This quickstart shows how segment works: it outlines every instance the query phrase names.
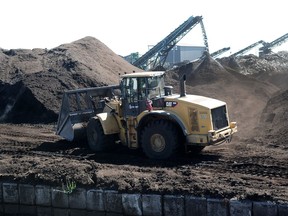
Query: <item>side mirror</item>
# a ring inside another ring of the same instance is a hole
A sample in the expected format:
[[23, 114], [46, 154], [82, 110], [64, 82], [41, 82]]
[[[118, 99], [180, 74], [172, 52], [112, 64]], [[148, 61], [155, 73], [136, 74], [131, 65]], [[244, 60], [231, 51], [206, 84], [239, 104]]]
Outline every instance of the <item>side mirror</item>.
[[173, 95], [172, 94], [173, 87], [171, 86], [165, 86], [164, 88], [164, 92], [165, 96]]

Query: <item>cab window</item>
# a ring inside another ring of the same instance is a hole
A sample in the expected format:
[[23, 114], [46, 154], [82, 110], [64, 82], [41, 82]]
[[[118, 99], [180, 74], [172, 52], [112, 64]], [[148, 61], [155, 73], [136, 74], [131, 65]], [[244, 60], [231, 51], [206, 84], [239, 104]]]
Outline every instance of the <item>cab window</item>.
[[158, 97], [160, 97], [164, 95], [164, 80], [163, 76], [159, 77], [158, 76], [156, 77], [152, 77], [148, 78], [148, 98], [152, 99]]
[[127, 79], [123, 79], [123, 97], [126, 98], [135, 99], [133, 98], [137, 97], [137, 78], [125, 78]]

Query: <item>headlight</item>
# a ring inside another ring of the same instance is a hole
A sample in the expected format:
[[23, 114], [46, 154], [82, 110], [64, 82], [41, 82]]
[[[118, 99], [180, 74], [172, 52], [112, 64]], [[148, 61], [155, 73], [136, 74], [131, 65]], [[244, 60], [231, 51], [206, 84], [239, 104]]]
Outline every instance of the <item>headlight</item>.
[[235, 122], [230, 122], [230, 128], [236, 128], [237, 127], [237, 123]]
[[211, 137], [215, 136], [216, 134], [215, 130], [209, 130], [208, 132], [208, 136]]

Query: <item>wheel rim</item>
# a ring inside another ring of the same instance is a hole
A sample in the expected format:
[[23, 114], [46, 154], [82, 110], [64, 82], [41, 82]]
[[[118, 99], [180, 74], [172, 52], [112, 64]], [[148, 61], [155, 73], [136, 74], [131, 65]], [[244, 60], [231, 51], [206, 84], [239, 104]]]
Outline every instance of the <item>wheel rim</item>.
[[151, 146], [153, 151], [158, 152], [162, 152], [165, 148], [166, 144], [165, 140], [163, 136], [159, 134], [155, 134], [151, 136], [150, 140]]

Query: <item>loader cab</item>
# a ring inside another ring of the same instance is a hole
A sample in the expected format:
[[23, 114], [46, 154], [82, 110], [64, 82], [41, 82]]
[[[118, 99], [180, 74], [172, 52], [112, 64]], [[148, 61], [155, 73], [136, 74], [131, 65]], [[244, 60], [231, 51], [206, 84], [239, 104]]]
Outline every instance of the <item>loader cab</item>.
[[164, 72], [139, 72], [137, 73], [127, 74], [123, 75], [120, 85], [121, 90], [122, 104], [124, 108], [124, 112], [126, 116], [137, 116], [142, 112], [147, 109], [146, 106], [147, 100], [150, 100], [164, 96]]

